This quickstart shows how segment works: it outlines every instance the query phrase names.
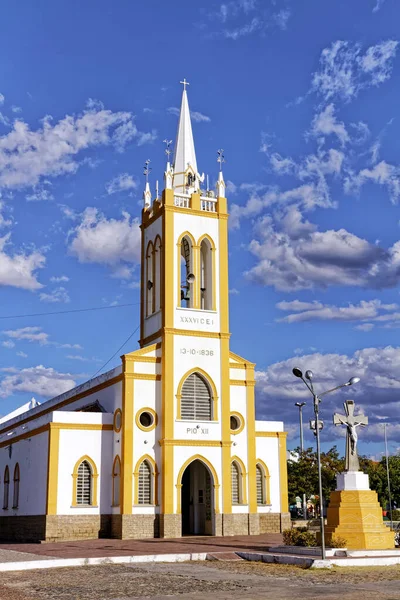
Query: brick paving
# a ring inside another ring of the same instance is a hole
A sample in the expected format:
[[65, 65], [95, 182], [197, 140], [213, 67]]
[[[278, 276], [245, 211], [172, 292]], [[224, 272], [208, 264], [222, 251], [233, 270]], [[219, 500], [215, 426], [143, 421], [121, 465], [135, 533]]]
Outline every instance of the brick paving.
[[115, 540], [111, 539], [82, 540], [78, 541], [36, 544], [32, 543], [0, 543], [0, 563], [2, 551], [12, 550], [21, 553], [33, 554], [39, 557], [74, 558], [88, 558], [122, 556], [186, 553], [205, 553], [244, 551], [246, 550], [258, 552], [263, 551], [270, 547], [282, 544], [282, 534], [263, 534], [256, 536], [209, 537], [186, 537], [174, 539]]

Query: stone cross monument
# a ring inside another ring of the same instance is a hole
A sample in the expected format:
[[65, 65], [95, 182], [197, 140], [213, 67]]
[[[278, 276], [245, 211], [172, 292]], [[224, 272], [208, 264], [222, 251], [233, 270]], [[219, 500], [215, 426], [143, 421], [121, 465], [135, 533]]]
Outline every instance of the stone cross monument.
[[333, 417], [334, 425], [344, 425], [347, 427], [346, 443], [345, 471], [348, 472], [359, 471], [359, 464], [357, 452], [357, 444], [358, 438], [356, 428], [360, 426], [366, 426], [368, 423], [368, 417], [361, 415], [354, 416], [354, 412], [355, 404], [353, 400], [346, 400], [344, 404], [345, 416], [335, 413]]

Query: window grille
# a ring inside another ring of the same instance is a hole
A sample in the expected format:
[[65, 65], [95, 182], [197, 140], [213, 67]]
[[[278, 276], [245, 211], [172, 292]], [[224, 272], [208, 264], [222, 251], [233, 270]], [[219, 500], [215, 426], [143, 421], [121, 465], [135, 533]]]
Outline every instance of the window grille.
[[138, 504], [151, 504], [152, 502], [151, 483], [152, 471], [147, 461], [143, 461], [140, 466], [139, 470], [138, 497]]
[[240, 502], [240, 486], [239, 481], [240, 475], [238, 467], [235, 462], [232, 462], [231, 467], [231, 476], [232, 498], [232, 504], [239, 504]]
[[8, 466], [6, 466], [4, 474], [4, 486], [3, 505], [3, 509], [8, 509], [9, 499], [9, 470]]
[[265, 503], [264, 477], [263, 471], [259, 465], [256, 465], [256, 475], [257, 497], [257, 504], [261, 505]]
[[80, 464], [78, 468], [78, 472], [76, 494], [77, 494], [76, 501], [76, 505], [91, 505], [92, 501], [92, 471], [89, 463], [85, 460]]
[[212, 417], [211, 412], [212, 399], [209, 387], [204, 378], [197, 373], [192, 373], [185, 381], [182, 386], [181, 405], [181, 418], [190, 420], [209, 421]]
[[14, 472], [13, 483], [14, 484], [13, 491], [13, 508], [18, 508], [19, 502], [19, 494], [20, 472], [19, 466], [18, 462], [15, 466]]

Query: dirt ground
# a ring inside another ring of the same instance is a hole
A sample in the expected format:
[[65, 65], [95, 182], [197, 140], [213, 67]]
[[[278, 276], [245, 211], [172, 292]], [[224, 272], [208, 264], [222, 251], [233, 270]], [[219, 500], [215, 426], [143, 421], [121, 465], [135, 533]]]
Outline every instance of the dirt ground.
[[300, 600], [332, 599], [359, 600], [366, 597], [370, 600], [389, 600], [400, 599], [400, 566], [380, 568], [336, 568], [329, 570], [312, 570], [289, 566], [237, 561], [233, 562], [207, 562], [172, 564], [111, 565], [0, 573], [0, 600], [133, 600], [137, 599], [168, 600], [175, 597], [190, 600]]

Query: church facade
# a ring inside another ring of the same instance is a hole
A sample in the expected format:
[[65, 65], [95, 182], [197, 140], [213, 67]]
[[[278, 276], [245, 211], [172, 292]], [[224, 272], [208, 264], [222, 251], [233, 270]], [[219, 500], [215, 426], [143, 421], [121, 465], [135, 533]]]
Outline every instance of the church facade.
[[187, 95], [184, 85], [173, 163], [167, 161], [164, 191], [154, 199], [146, 182], [142, 224], [140, 349], [122, 356], [118, 367], [40, 405], [31, 405], [0, 420], [0, 539], [48, 541], [104, 537], [126, 538], [177, 537], [184, 535], [239, 535], [283, 531], [290, 523], [287, 501], [286, 436], [282, 422], [255, 420], [255, 364], [230, 351], [228, 269], [228, 216], [224, 182], [221, 168], [215, 192], [204, 188], [204, 176], [198, 172]]

